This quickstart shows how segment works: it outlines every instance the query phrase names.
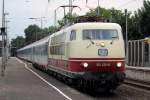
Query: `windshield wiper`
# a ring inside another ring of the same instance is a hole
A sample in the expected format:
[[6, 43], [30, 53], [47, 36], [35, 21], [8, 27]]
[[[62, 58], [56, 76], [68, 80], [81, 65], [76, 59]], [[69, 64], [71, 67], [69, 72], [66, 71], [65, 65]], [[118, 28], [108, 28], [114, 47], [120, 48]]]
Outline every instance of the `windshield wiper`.
[[90, 40], [91, 44], [95, 45], [93, 44], [95, 44], [93, 40], [92, 42], [92, 39], [88, 36], [86, 36], [86, 39]]
[[113, 44], [114, 40], [118, 37], [114, 36], [112, 36], [112, 42], [111, 40], [110, 44]]

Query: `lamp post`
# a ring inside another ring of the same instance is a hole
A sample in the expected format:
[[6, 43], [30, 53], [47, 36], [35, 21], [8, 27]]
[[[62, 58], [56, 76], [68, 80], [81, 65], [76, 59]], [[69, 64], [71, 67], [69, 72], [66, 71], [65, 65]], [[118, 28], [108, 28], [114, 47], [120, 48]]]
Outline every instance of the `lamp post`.
[[100, 13], [100, 1], [98, 0], [98, 10], [97, 14], [99, 17]]
[[[44, 20], [42, 19], [46, 17], [42, 17], [38, 18], [28, 18], [34, 20], [42, 22], [40, 23], [41, 25], [41, 30], [43, 27], [43, 22]], [[36, 29], [35, 36], [35, 41], [37, 41], [37, 31]]]
[[69, 13], [71, 17], [72, 15], [72, 0], [69, 0], [69, 4], [70, 8], [69, 6]]
[[5, 20], [6, 33], [6, 46], [5, 47], [6, 51], [5, 49], [6, 54], [5, 52], [6, 56], [6, 62], [7, 62], [9, 55], [9, 46], [8, 33], [8, 24], [10, 21], [9, 20]]
[[1, 72], [1, 76], [4, 77], [5, 72], [4, 74], [6, 64], [5, 59], [5, 53], [4, 55], [5, 51], [4, 53], [5, 45], [4, 41], [5, 43], [5, 37], [4, 39], [5, 35], [5, 19], [4, 8], [4, 4], [5, 4], [4, 0], [2, 2], [2, 26], [1, 30], [2, 40], [2, 61]]
[[128, 18], [127, 15], [128, 17], [127, 13], [127, 9], [125, 9], [125, 16], [126, 28], [126, 62], [128, 65]]
[[[57, 21], [57, 11], [60, 7], [60, 6], [56, 8], [54, 12], [54, 24], [56, 27]], [[65, 12], [64, 11], [64, 13], [65, 13]], [[64, 14], [64, 16], [65, 16], [65, 15]]]
[[[37, 30], [36, 32], [37, 28], [35, 31], [35, 41], [37, 41]], [[28, 18], [34, 20], [37, 18]]]
[[[7, 36], [7, 25], [8, 21], [6, 20], [6, 16], [10, 14], [5, 12], [4, 15], [4, 25], [5, 29], [4, 36], [4, 60], [6, 64], [7, 62], [7, 43], [8, 45]], [[5, 67], [4, 66], [4, 68], [5, 68]]]
[[[97, 16], [101, 15], [100, 14], [100, 0], [98, 0], [97, 3], [98, 4], [97, 7], [98, 7], [97, 10]], [[92, 8], [87, 5], [88, 1], [89, 0], [86, 0], [86, 7], [90, 9], [94, 9]]]
[[45, 21], [44, 18], [46, 17], [42, 17], [38, 18], [28, 18], [30, 19], [38, 21], [40, 21], [41, 30], [43, 27], [43, 21]]

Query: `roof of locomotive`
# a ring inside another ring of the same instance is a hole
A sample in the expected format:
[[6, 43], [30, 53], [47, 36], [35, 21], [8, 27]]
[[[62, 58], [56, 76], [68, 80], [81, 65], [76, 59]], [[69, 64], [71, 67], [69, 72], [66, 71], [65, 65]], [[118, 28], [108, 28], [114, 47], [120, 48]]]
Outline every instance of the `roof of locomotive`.
[[74, 28], [78, 28], [82, 29], [86, 28], [84, 29], [89, 28], [97, 28], [95, 27], [99, 28], [104, 29], [102, 28], [106, 29], [104, 28], [108, 29], [106, 28], [111, 29], [121, 29], [121, 26], [119, 24], [115, 23], [111, 23], [97, 22], [87, 22], [83, 23], [78, 23], [71, 26], [70, 27]]
[[86, 22], [82, 23], [76, 23], [70, 26], [67, 26], [61, 29], [60, 31], [56, 32], [49, 37], [52, 37], [63, 33], [63, 31], [77, 29], [82, 29], [80, 30], [85, 29], [97, 29], [95, 28], [100, 29], [115, 29], [120, 30], [121, 28], [121, 26], [119, 24], [115, 23], [111, 23], [97, 22]]

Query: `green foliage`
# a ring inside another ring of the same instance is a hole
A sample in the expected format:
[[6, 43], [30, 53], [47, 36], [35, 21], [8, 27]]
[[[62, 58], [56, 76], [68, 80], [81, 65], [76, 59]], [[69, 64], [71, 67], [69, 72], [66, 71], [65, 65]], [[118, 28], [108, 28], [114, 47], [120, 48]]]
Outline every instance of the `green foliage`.
[[14, 39], [12, 39], [11, 44], [11, 46], [18, 49], [24, 46], [25, 44], [25, 38], [21, 36], [19, 36]]
[[[130, 16], [128, 18], [128, 31], [129, 39], [141, 39], [145, 37], [146, 36], [150, 36], [150, 22], [149, 24], [150, 20], [150, 1], [144, 1], [143, 3], [143, 7], [139, 9], [138, 10], [138, 11], [134, 13], [135, 14], [131, 16], [131, 13]], [[122, 28], [125, 29], [125, 27]], [[126, 24], [121, 24], [124, 25]]]
[[36, 25], [30, 25], [29, 27], [28, 25], [28, 29], [27, 27], [24, 32], [25, 32], [25, 36], [26, 38], [25, 37], [26, 44], [29, 44], [36, 41], [37, 39], [38, 41], [38, 37], [41, 31], [41, 29]]
[[52, 34], [57, 31], [58, 31], [58, 27], [54, 26], [50, 26], [48, 29], [48, 33], [51, 34]]
[[51, 34], [57, 31], [59, 29], [57, 27], [51, 26], [48, 28], [40, 29], [42, 28], [40, 28], [36, 25], [32, 25], [28, 26], [25, 30], [25, 38], [24, 38], [21, 36], [16, 37], [18, 38], [12, 39], [11, 43], [12, 47], [16, 47], [18, 49], [24, 46], [34, 42], [41, 39], [42, 38]]
[[40, 28], [36, 25], [31, 25], [27, 27], [24, 32], [25, 32], [25, 35], [26, 39], [25, 37], [26, 43], [27, 44], [29, 44], [41, 39], [42, 38], [49, 35], [50, 34], [51, 34], [57, 31], [58, 30], [57, 27], [51, 26], [48, 28], [40, 29], [42, 28]]
[[143, 35], [150, 36], [150, 1], [146, 0], [144, 0], [143, 5], [143, 7], [142, 8], [138, 10], [138, 14], [140, 26], [140, 31], [143, 33], [145, 34]]
[[[98, 7], [97, 8], [92, 10], [91, 8], [90, 12], [87, 12], [86, 15], [89, 16], [102, 16], [106, 18], [110, 18], [111, 14], [111, 11], [104, 8]], [[98, 12], [98, 8], [100, 12], [99, 14]]]
[[75, 14], [71, 15], [68, 13], [63, 19], [58, 21], [58, 23], [60, 28], [66, 25], [66, 24], [70, 24], [76, 22], [77, 15]]

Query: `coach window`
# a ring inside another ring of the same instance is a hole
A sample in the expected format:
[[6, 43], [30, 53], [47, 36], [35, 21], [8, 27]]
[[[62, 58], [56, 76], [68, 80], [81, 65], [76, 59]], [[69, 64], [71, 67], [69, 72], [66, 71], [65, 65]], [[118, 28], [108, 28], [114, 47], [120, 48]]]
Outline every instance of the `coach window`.
[[70, 41], [75, 40], [76, 40], [76, 31], [74, 30], [72, 30], [70, 36]]

